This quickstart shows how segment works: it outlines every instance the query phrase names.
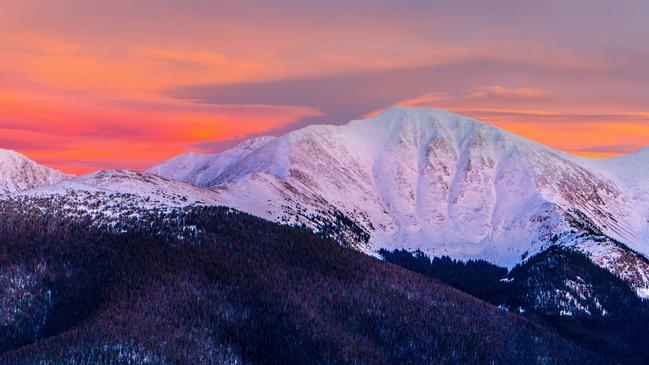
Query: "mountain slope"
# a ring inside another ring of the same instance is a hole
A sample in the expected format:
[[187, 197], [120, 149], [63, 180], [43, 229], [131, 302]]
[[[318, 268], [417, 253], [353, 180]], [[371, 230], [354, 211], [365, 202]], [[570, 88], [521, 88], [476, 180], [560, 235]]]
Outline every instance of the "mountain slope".
[[143, 207], [153, 208], [159, 207], [184, 206], [194, 204], [216, 204], [215, 195], [212, 189], [196, 187], [189, 184], [160, 177], [156, 175], [128, 170], [105, 170], [62, 181], [56, 184], [44, 186], [19, 193], [15, 196], [65, 196], [71, 193], [84, 195], [131, 196], [131, 200], [143, 202]]
[[59, 171], [40, 165], [23, 155], [13, 151], [0, 149], [0, 192], [7, 193], [13, 193], [27, 190], [38, 187], [57, 183], [71, 177]]
[[630, 220], [637, 231], [639, 236], [646, 242], [649, 235], [649, 146], [637, 152], [617, 157], [605, 159], [596, 159], [584, 161], [591, 169], [607, 175], [617, 182], [618, 186], [623, 186], [625, 191], [629, 198], [633, 203], [634, 208]]
[[619, 171], [595, 162], [570, 156], [477, 121], [452, 113], [424, 108], [392, 108], [372, 119], [355, 121], [343, 126], [320, 125], [307, 127], [276, 138], [249, 141], [231, 150], [211, 155], [184, 155], [150, 169], [151, 173], [215, 189], [220, 203], [278, 222], [305, 225], [317, 232], [325, 232], [340, 242], [370, 253], [382, 248], [420, 249], [431, 256], [448, 255], [460, 259], [479, 258], [510, 267], [552, 245], [570, 246], [587, 254], [598, 264], [629, 280], [640, 294], [649, 292], [649, 265], [642, 255], [649, 253], [646, 212], [639, 211], [633, 193]]
[[58, 183], [0, 197], [0, 202], [19, 207], [17, 214], [22, 214], [35, 208], [47, 213], [78, 221], [83, 221], [89, 226], [105, 229], [114, 232], [126, 231], [133, 223], [149, 215], [155, 215], [178, 211], [181, 208], [191, 206], [218, 205], [216, 194], [212, 189], [196, 187], [182, 182], [170, 180], [152, 174], [126, 170], [106, 170], [62, 181]]
[[[278, 225], [225, 208], [195, 207], [167, 214], [138, 220], [126, 234], [113, 234], [35, 207], [17, 215], [22, 206], [0, 200], [0, 241], [8, 243], [0, 247], [0, 311], [2, 323], [0, 334], [0, 363], [7, 364], [178, 364], [451, 364], [484, 363], [515, 364], [607, 363], [539, 325], [488, 304], [438, 282], [318, 238], [308, 232]], [[188, 225], [193, 225], [200, 236], [196, 241], [180, 241], [176, 230]]]

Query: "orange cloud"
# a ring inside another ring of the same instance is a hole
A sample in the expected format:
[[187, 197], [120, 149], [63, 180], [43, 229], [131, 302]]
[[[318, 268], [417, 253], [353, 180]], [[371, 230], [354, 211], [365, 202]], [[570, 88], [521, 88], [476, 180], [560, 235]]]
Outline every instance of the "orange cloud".
[[[0, 147], [13, 148], [72, 173], [108, 167], [140, 168], [186, 150], [202, 141], [221, 141], [290, 126], [296, 121], [323, 113], [343, 119], [425, 92], [429, 87], [444, 91], [402, 101], [396, 105], [426, 105], [464, 113], [549, 145], [579, 154], [603, 155], [621, 150], [605, 146], [633, 148], [647, 142], [645, 63], [637, 51], [627, 53], [621, 42], [637, 38], [620, 34], [635, 27], [602, 27], [600, 21], [592, 21], [590, 28], [574, 22], [575, 16], [566, 16], [567, 23], [540, 26], [533, 21], [542, 9], [526, 6], [504, 26], [494, 26], [492, 5], [472, 4], [483, 11], [468, 12], [418, 1], [399, 8], [377, 3], [371, 9], [352, 2], [344, 4], [289, 2], [248, 4], [198, 1], [160, 2], [153, 7], [147, 2], [50, 1], [8, 0], [0, 3]], [[232, 85], [232, 105], [211, 105], [192, 100], [169, 99], [171, 89], [204, 85]], [[236, 88], [245, 83], [271, 82], [274, 89]], [[271, 107], [275, 98], [265, 96], [274, 93], [291, 94]], [[598, 43], [611, 35], [615, 52]], [[327, 79], [339, 82], [299, 83], [311, 79]], [[370, 70], [393, 77], [371, 78]], [[495, 13], [506, 14], [512, 4], [507, 5]], [[523, 18], [519, 33], [510, 31]], [[587, 41], [573, 47], [580, 34]], [[414, 68], [423, 68], [413, 73], [397, 71]], [[361, 93], [377, 95], [364, 101]], [[584, 21], [583, 8], [575, 12]], [[361, 76], [344, 78], [355, 72]], [[422, 70], [433, 65], [437, 70]]]
[[488, 86], [480, 89], [472, 93], [467, 96], [469, 98], [480, 98], [497, 96], [512, 97], [540, 97], [545, 95], [541, 90], [530, 88], [507, 88], [500, 86]]
[[[203, 105], [173, 100], [166, 103], [137, 102], [124, 105], [88, 103], [70, 106], [68, 100], [0, 92], [0, 128], [3, 132], [0, 144], [22, 146], [22, 151], [40, 161], [58, 161], [53, 164], [68, 172], [80, 173], [94, 170], [93, 161], [105, 162], [112, 161], [114, 167], [142, 168], [186, 150], [192, 145], [200, 142], [236, 138], [244, 135], [264, 133], [270, 129], [285, 126], [300, 118], [319, 115], [318, 111], [306, 107], [250, 105]], [[37, 145], [32, 141], [41, 141]]]
[[[649, 112], [641, 111], [635, 112], [615, 111], [596, 113], [584, 111], [567, 110], [553, 111], [520, 107], [527, 104], [519, 102], [506, 102], [493, 100], [494, 96], [508, 95], [521, 96], [525, 98], [542, 98], [548, 95], [541, 90], [525, 88], [509, 89], [502, 87], [486, 87], [464, 96], [454, 97], [441, 93], [430, 93], [420, 97], [402, 101], [394, 104], [398, 106], [424, 106], [450, 110], [489, 123], [545, 145], [584, 157], [609, 157], [631, 152], [647, 145], [649, 141]], [[476, 99], [490, 99], [487, 104], [500, 106], [490, 108], [480, 107], [485, 101]], [[581, 106], [584, 110], [593, 109], [588, 106]]]

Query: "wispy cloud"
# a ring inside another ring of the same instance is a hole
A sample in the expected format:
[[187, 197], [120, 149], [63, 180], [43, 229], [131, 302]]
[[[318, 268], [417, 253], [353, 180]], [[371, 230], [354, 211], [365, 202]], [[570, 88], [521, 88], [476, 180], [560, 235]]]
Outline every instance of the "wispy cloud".
[[472, 93], [467, 96], [468, 98], [472, 98], [501, 97], [519, 97], [528, 98], [541, 97], [546, 94], [542, 91], [537, 89], [529, 88], [508, 88], [501, 86], [487, 86], [489, 87], [484, 87]]

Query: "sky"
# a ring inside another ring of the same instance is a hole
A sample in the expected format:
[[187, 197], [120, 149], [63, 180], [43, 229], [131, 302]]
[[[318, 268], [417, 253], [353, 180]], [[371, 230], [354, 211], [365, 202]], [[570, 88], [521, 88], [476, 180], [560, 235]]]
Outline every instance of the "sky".
[[252, 136], [281, 134], [314, 123], [338, 124], [373, 115], [391, 105], [436, 107], [465, 114], [566, 152], [589, 157], [606, 157], [633, 152], [649, 143], [649, 6], [649, 1], [559, 0], [492, 0], [488, 1], [382, 0], [241, 0], [237, 1], [197, 0], [110, 0], [0, 0], [0, 148], [16, 150], [41, 163], [76, 175], [107, 168], [142, 169], [186, 151], [209, 153], [224, 150]]

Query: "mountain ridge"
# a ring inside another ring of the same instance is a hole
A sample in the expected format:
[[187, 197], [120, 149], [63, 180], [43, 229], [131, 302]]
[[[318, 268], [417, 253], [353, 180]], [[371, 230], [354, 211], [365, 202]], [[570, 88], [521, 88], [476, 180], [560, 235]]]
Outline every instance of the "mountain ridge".
[[[149, 169], [153, 173], [172, 178], [178, 164], [184, 167], [182, 181], [215, 189], [222, 204], [274, 221], [305, 226], [317, 232], [340, 224], [340, 215], [350, 224], [342, 225], [338, 237], [346, 243], [372, 255], [381, 248], [420, 249], [432, 256], [448, 255], [460, 259], [480, 258], [510, 267], [554, 244], [575, 248], [589, 255], [596, 263], [619, 273], [633, 271], [635, 286], [641, 294], [647, 292], [649, 284], [644, 275], [649, 273], [649, 266], [637, 255], [649, 253], [647, 219], [649, 208], [646, 197], [638, 194], [606, 163], [573, 156], [536, 143], [490, 125], [453, 113], [425, 108], [392, 108], [371, 119], [354, 121], [342, 126], [314, 125], [257, 143], [253, 141], [220, 153], [202, 156], [200, 165], [194, 169], [189, 161], [177, 158]], [[619, 252], [611, 258], [601, 252]], [[585, 226], [596, 227], [592, 232], [583, 230]], [[631, 167], [638, 157], [629, 157]], [[630, 261], [642, 267], [628, 267]]]
[[314, 125], [277, 137], [254, 138], [223, 152], [204, 155], [193, 153], [184, 154], [143, 172], [124, 170], [106, 170], [78, 177], [65, 176], [62, 180], [5, 195], [4, 199], [17, 199], [23, 204], [41, 204], [73, 218], [90, 216], [98, 226], [122, 226], [122, 220], [136, 219], [146, 210], [169, 211], [191, 205], [224, 205], [279, 223], [302, 226], [334, 241], [375, 256], [380, 249], [419, 249], [432, 257], [446, 255], [462, 260], [481, 259], [510, 268], [553, 246], [567, 247], [583, 253], [599, 266], [608, 270], [627, 282], [643, 297], [649, 297], [648, 227], [649, 191], [642, 184], [643, 173], [636, 166], [645, 162], [642, 152], [624, 158], [601, 160], [585, 159], [560, 152], [484, 123], [454, 113], [425, 108], [392, 108], [371, 119], [354, 121], [342, 126]]

